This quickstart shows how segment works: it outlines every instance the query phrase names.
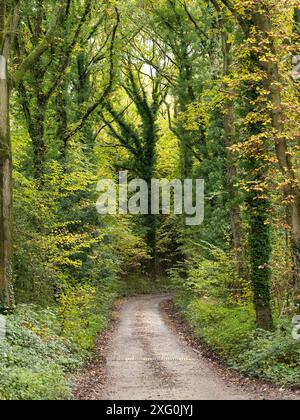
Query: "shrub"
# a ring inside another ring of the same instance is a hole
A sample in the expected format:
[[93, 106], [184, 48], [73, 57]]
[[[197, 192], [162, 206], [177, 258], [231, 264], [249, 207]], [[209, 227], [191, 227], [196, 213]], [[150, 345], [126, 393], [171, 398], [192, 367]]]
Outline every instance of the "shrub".
[[71, 388], [67, 383], [65, 377], [64, 372], [56, 366], [50, 366], [39, 369], [13, 367], [7, 368], [0, 367], [0, 398], [3, 400], [63, 400], [72, 398]]
[[200, 338], [204, 341], [219, 354], [224, 355], [230, 354], [240, 347], [242, 342], [246, 339], [255, 326], [255, 317], [254, 312], [250, 305], [244, 306], [235, 306], [227, 307], [218, 305], [218, 303], [210, 301], [205, 301], [198, 298], [192, 298], [189, 302], [182, 300], [176, 300], [177, 305], [182, 313], [184, 318], [188, 323], [192, 329], [196, 337]]
[[110, 285], [104, 285], [98, 288], [87, 285], [75, 288], [67, 287], [59, 300], [59, 320], [61, 328], [61, 333], [70, 340], [77, 350], [93, 350], [96, 337], [100, 331], [106, 327], [112, 305], [117, 295], [117, 282]]
[[299, 343], [292, 338], [290, 322], [281, 320], [279, 325], [276, 331], [271, 333], [264, 331], [256, 331], [250, 335], [244, 345], [243, 351], [235, 354], [235, 358], [231, 362], [232, 366], [245, 374], [287, 386], [300, 387], [300, 348]]
[[84, 364], [91, 353], [97, 334], [105, 328], [117, 291], [117, 286], [114, 282], [99, 289], [89, 286], [82, 286], [74, 288], [67, 288], [61, 297], [59, 305], [44, 309], [31, 305], [20, 305], [14, 314], [7, 316], [7, 339], [0, 341], [0, 400], [56, 400], [72, 398], [72, 375]]
[[191, 263], [188, 273], [183, 275], [184, 271], [173, 270], [171, 274], [172, 283], [176, 291], [175, 302], [176, 306], [196, 337], [207, 344], [215, 353], [222, 357], [230, 366], [243, 374], [285, 386], [300, 387], [300, 348], [299, 343], [291, 338], [291, 320], [285, 318], [277, 320], [277, 327], [275, 332], [269, 332], [256, 330], [255, 313], [250, 298], [249, 285], [243, 285], [243, 294], [238, 300], [234, 299], [230, 289], [231, 282], [235, 275], [231, 276], [232, 264], [223, 257], [211, 260], [202, 260]]
[[120, 294], [123, 296], [130, 296], [146, 294], [167, 292], [171, 290], [170, 279], [166, 276], [155, 279], [144, 274], [137, 274], [123, 277], [120, 283]]

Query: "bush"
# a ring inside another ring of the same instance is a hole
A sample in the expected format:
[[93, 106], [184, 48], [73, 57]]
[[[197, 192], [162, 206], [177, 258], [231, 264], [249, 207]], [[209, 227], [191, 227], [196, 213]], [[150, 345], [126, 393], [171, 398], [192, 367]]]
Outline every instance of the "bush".
[[201, 261], [192, 264], [186, 277], [177, 270], [171, 272], [172, 283], [176, 291], [175, 304], [183, 318], [190, 327], [196, 338], [207, 344], [213, 351], [220, 356], [233, 368], [243, 374], [285, 386], [300, 387], [300, 343], [292, 339], [291, 332], [291, 319], [277, 319], [277, 328], [275, 332], [260, 331], [256, 329], [255, 314], [251, 301], [247, 295], [251, 295], [248, 286], [243, 285], [243, 293], [240, 299], [235, 300], [230, 288], [231, 280], [236, 277], [230, 275], [232, 265], [228, 262], [223, 265], [224, 258]]
[[76, 349], [93, 351], [96, 338], [99, 332], [103, 330], [107, 325], [112, 305], [117, 296], [117, 292], [118, 284], [115, 282], [110, 285], [102, 286], [97, 288], [87, 285], [78, 287], [75, 289], [68, 287], [60, 297], [59, 314], [59, 320], [61, 328], [61, 333], [70, 340]]
[[12, 367], [8, 368], [0, 368], [0, 399], [5, 400], [61, 400], [70, 399], [72, 395], [71, 391], [71, 387], [67, 384], [64, 373], [61, 369], [54, 365], [42, 368], [43, 369], [17, 368]]
[[196, 299], [190, 303], [187, 309], [188, 310], [191, 324], [198, 335], [200, 335], [204, 338], [208, 345], [215, 349], [220, 354], [231, 354], [238, 347], [240, 347], [242, 341], [246, 339], [255, 326], [255, 319], [254, 312], [250, 306], [230, 307], [219, 306], [215, 303], [204, 302], [199, 299]]
[[299, 342], [295, 341], [291, 336], [291, 323], [285, 320], [281, 320], [276, 331], [272, 333], [263, 331], [259, 331], [252, 333], [244, 344], [243, 351], [234, 355], [236, 356], [232, 361], [232, 366], [245, 374], [283, 385], [287, 386], [300, 387], [300, 349]]
[[82, 286], [71, 289], [67, 288], [61, 297], [59, 305], [44, 309], [31, 305], [20, 305], [14, 314], [7, 316], [7, 339], [0, 342], [0, 400], [59, 400], [72, 398], [72, 376], [87, 360], [93, 348], [97, 334], [105, 328], [117, 291], [117, 285], [113, 282], [110, 286], [95, 288], [88, 286]]
[[170, 279], [167, 277], [160, 277], [155, 279], [144, 274], [137, 274], [135, 275], [130, 275], [122, 278], [120, 282], [120, 294], [125, 297], [128, 296], [143, 295], [141, 294], [161, 293], [170, 291], [171, 289]]

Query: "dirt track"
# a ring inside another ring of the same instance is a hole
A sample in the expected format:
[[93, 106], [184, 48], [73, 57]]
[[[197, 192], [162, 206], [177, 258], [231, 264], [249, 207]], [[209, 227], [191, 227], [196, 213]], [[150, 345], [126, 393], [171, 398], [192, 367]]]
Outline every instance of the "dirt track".
[[166, 296], [146, 296], [145, 297], [131, 298], [121, 307], [120, 322], [109, 345], [106, 369], [107, 378], [106, 383], [97, 399], [120, 400], [147, 400], [151, 399], [198, 400], [214, 400], [251, 399], [250, 395], [232, 385], [227, 385], [208, 360], [194, 352], [192, 348], [170, 327], [165, 315], [160, 307]]

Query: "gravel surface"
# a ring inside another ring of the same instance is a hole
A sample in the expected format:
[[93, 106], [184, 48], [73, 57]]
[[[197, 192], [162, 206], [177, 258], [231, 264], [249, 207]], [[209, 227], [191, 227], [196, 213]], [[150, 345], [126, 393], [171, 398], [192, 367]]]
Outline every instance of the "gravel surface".
[[207, 400], [236, 400], [251, 399], [247, 393], [227, 384], [217, 373], [206, 359], [195, 353], [181, 336], [176, 334], [167, 321], [166, 317], [161, 308], [161, 303], [168, 298], [164, 296], [147, 296], [129, 299], [121, 308], [120, 319], [118, 327], [113, 335], [106, 366], [107, 376], [106, 385], [98, 399], [119, 400]]
[[217, 362], [210, 359], [205, 350], [192, 339], [185, 325], [173, 313], [171, 304], [167, 295], [148, 295], [132, 298], [120, 303], [114, 314], [110, 328], [99, 337], [96, 358], [78, 380], [77, 385], [77, 399], [86, 400], [253, 400], [280, 399], [299, 399], [299, 393], [280, 389], [258, 381], [251, 381], [233, 373]]

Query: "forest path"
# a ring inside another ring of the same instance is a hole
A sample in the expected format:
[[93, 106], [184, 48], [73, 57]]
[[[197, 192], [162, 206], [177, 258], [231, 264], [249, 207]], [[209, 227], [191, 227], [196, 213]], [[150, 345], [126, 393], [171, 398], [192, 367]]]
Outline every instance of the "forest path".
[[173, 330], [167, 317], [161, 307], [162, 302], [169, 298], [164, 295], [147, 296], [130, 298], [122, 306], [120, 310], [120, 320], [111, 340], [109, 340], [106, 361], [106, 382], [99, 395], [92, 397], [97, 399], [120, 400], [209, 400], [241, 400], [250, 399], [249, 395], [232, 385], [228, 385], [220, 376], [210, 361], [195, 352], [183, 338]]

